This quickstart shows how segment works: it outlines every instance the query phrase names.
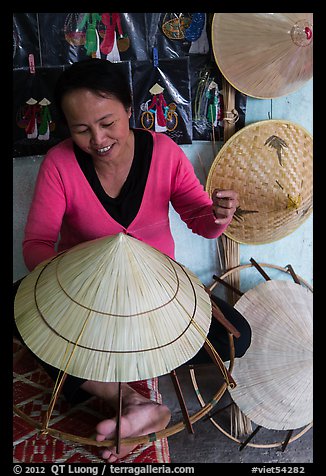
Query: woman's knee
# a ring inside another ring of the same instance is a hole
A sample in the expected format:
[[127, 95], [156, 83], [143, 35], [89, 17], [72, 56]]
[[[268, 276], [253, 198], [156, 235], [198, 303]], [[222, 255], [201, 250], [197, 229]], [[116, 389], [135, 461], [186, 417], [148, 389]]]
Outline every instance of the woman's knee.
[[247, 351], [250, 346], [251, 342], [252, 333], [251, 328], [248, 322], [245, 318], [243, 318], [242, 322], [238, 324], [237, 329], [238, 329], [240, 333], [240, 337], [234, 339], [235, 347], [235, 357], [241, 358]]
[[251, 343], [252, 332], [249, 324], [245, 317], [231, 305], [222, 299], [212, 295], [211, 298], [220, 309], [223, 314], [228, 321], [239, 331], [240, 335], [238, 338], [234, 337], [235, 357], [241, 357], [245, 354], [249, 347]]

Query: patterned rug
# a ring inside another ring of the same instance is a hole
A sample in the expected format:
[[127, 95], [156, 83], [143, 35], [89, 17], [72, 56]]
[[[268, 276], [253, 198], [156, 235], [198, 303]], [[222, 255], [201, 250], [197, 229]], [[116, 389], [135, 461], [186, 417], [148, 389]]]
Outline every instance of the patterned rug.
[[[101, 448], [91, 445], [84, 445], [56, 438], [50, 435], [44, 435], [18, 415], [14, 413], [13, 420], [13, 432], [14, 436], [13, 449], [13, 462], [38, 463], [99, 463], [104, 462], [100, 455]], [[14, 404], [26, 415], [36, 421], [41, 422], [48, 407], [53, 388], [53, 382], [29, 352], [24, 350], [18, 341], [14, 341], [14, 381], [13, 386]], [[97, 423], [112, 414], [112, 410], [108, 408], [102, 400], [92, 397], [82, 404], [71, 406], [60, 394], [53, 411], [49, 427], [68, 433], [90, 438], [94, 437], [94, 430]], [[116, 463], [170, 463], [170, 458], [167, 437], [160, 440], [138, 446], [127, 456]], [[131, 386], [144, 396], [154, 401], [161, 403], [162, 399], [158, 389], [158, 378], [145, 381], [132, 383]]]

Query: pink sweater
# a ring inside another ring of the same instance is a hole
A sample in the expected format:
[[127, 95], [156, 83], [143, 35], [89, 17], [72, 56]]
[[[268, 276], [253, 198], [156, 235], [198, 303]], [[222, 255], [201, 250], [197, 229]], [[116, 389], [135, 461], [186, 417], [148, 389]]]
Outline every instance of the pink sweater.
[[175, 247], [170, 228], [168, 212], [170, 202], [181, 218], [193, 232], [207, 238], [215, 238], [222, 234], [228, 225], [215, 225], [212, 209], [212, 201], [196, 176], [192, 165], [180, 147], [165, 134], [151, 132], [153, 136], [153, 151], [152, 160], [141, 206], [136, 217], [126, 229], [108, 214], [96, 196], [79, 166], [73, 150], [72, 139], [67, 139], [50, 149], [41, 164], [35, 187], [34, 195], [27, 221], [23, 243], [23, 255], [27, 268], [31, 271], [38, 264], [56, 254], [55, 245], [58, 239], [58, 251], [69, 249], [78, 243], [121, 232], [126, 233], [152, 246], [173, 258]]

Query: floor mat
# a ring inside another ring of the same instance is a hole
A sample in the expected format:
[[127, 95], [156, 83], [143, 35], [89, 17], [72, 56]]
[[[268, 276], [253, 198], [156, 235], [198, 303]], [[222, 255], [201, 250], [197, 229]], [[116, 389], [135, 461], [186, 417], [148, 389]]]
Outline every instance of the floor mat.
[[[13, 421], [13, 461], [29, 463], [93, 463], [104, 462], [100, 455], [101, 448], [91, 445], [84, 445], [43, 434], [14, 412]], [[53, 382], [29, 352], [24, 349], [19, 342], [14, 341], [14, 381], [13, 386], [14, 404], [26, 415], [36, 421], [41, 422], [47, 410], [53, 388]], [[53, 410], [49, 427], [57, 429], [64, 432], [92, 438], [96, 424], [109, 416], [111, 411], [102, 400], [92, 397], [84, 403], [72, 406], [60, 395]], [[167, 437], [162, 439], [138, 446], [124, 458], [120, 459], [116, 463], [170, 463], [170, 458]], [[158, 378], [129, 384], [141, 394], [154, 401], [161, 403], [161, 396], [158, 390]]]

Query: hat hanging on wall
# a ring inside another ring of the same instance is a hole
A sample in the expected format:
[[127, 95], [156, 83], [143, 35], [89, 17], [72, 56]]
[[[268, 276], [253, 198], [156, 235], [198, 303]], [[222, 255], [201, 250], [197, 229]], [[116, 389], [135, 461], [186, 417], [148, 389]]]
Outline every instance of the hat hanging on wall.
[[51, 260], [40, 265], [24, 278], [18, 290], [15, 301], [15, 317], [17, 326], [26, 345], [42, 360], [72, 375], [82, 378], [100, 381], [128, 382], [147, 379], [168, 373], [190, 359], [204, 345], [211, 321], [211, 301], [204, 287], [193, 273], [156, 249], [130, 236], [121, 233], [80, 244], [58, 255]]
[[212, 22], [212, 46], [215, 60], [221, 72], [234, 88], [247, 95], [258, 98], [274, 98], [292, 93], [304, 85], [313, 76], [313, 13], [215, 13]]
[[230, 390], [231, 397], [245, 415], [258, 425], [275, 430], [287, 430], [299, 428], [312, 422], [313, 416], [313, 295], [312, 291], [296, 283], [282, 280], [270, 280], [259, 284], [245, 293], [234, 306], [248, 321], [252, 330], [252, 342], [246, 354], [235, 362], [233, 374], [238, 386]]
[[232, 189], [238, 191], [240, 204], [236, 211], [232, 221], [225, 232], [226, 236], [239, 243], [252, 244], [260, 244], [272, 242], [288, 235], [296, 229], [308, 218], [312, 211], [313, 187], [313, 140], [311, 135], [302, 127], [290, 121], [278, 120], [267, 120], [251, 124], [243, 128], [233, 135], [223, 146], [218, 153], [210, 169], [207, 180], [206, 189], [210, 196], [215, 188], [222, 189]]

